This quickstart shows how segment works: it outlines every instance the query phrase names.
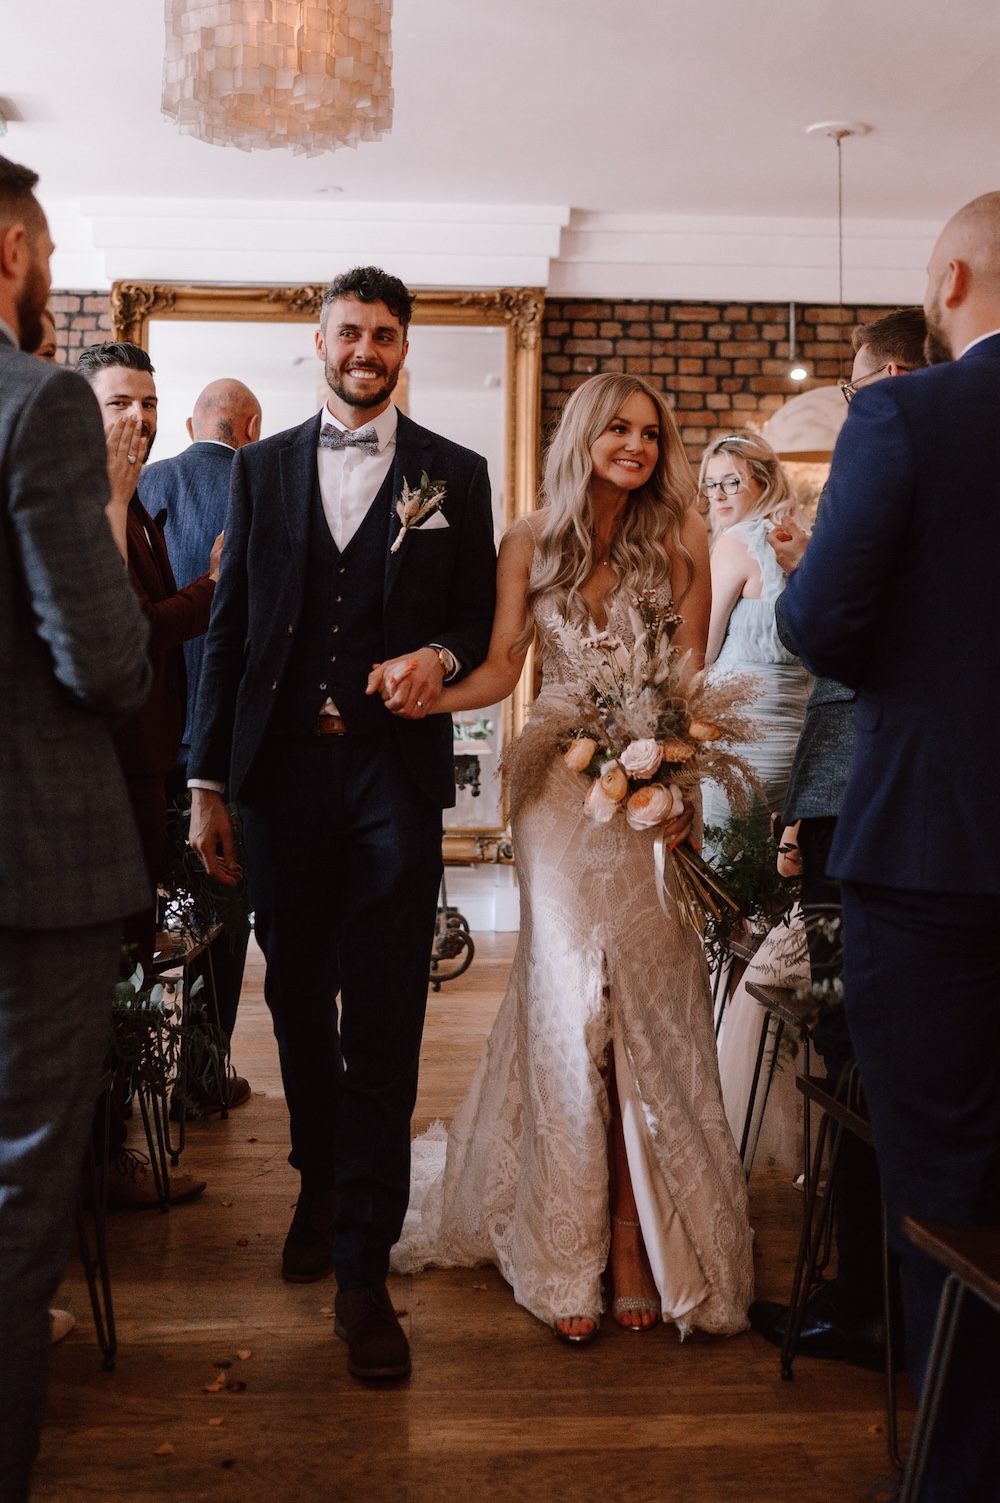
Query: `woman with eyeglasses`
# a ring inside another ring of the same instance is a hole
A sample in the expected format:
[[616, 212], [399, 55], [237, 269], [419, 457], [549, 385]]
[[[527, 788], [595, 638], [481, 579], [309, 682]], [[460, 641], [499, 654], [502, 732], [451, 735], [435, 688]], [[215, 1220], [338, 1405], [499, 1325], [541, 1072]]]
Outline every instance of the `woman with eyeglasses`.
[[[760, 693], [752, 712], [764, 738], [741, 749], [760, 779], [769, 810], [780, 812], [812, 680], [798, 659], [785, 648], [777, 634], [774, 606], [785, 585], [785, 577], [766, 538], [781, 515], [794, 503], [787, 476], [771, 447], [755, 433], [725, 435], [712, 442], [703, 454], [699, 478], [700, 491], [708, 506], [713, 541], [711, 564], [713, 601], [706, 661], [722, 671], [753, 674], [759, 681]], [[714, 783], [705, 787], [703, 812], [706, 825], [723, 825], [730, 813], [724, 794]]]

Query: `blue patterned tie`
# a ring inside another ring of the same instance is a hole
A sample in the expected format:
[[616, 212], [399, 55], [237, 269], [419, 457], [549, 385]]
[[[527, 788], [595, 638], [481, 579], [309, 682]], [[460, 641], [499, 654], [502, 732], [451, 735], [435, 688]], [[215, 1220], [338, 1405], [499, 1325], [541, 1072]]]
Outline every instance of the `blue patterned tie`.
[[369, 428], [361, 432], [344, 431], [328, 423], [323, 425], [320, 433], [319, 446], [336, 450], [354, 447], [364, 449], [371, 457], [378, 453], [378, 436], [374, 429]]

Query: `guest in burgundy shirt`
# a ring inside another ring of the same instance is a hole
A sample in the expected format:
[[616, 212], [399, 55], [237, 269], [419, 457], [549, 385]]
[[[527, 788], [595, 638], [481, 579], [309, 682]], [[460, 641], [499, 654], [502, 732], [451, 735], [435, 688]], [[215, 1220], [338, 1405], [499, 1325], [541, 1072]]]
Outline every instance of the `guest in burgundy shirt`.
[[[150, 625], [149, 649], [154, 671], [153, 686], [144, 708], [116, 732], [115, 741], [129, 791], [153, 888], [162, 876], [167, 835], [167, 779], [175, 765], [184, 730], [186, 710], [186, 680], [182, 644], [207, 630], [222, 551], [222, 534], [215, 541], [208, 571], [178, 590], [162, 533], [162, 516], [153, 520], [140, 502], [136, 484], [156, 433], [157, 405], [153, 368], [146, 352], [127, 342], [110, 342], [85, 349], [76, 368], [89, 381], [100, 406], [108, 444], [108, 467], [112, 493], [107, 509], [108, 520]], [[131, 922], [128, 938], [137, 945], [137, 956], [147, 973], [153, 957], [156, 915], [151, 908]]]

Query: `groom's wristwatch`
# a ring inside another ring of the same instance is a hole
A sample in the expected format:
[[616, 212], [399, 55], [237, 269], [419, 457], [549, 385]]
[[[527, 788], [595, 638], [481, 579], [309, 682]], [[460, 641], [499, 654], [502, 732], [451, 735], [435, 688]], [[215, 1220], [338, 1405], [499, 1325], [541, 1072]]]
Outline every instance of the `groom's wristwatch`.
[[435, 651], [443, 670], [444, 677], [443, 682], [448, 683], [456, 676], [459, 670], [459, 663], [455, 656], [448, 648], [435, 643], [431, 643], [427, 645]]

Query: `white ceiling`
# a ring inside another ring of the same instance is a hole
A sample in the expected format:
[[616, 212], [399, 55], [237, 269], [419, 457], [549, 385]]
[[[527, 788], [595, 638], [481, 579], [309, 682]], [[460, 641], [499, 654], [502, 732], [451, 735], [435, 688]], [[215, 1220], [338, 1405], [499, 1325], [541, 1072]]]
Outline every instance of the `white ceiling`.
[[[852, 221], [909, 221], [918, 266], [933, 226], [967, 198], [1000, 185], [1000, 6], [990, 0], [709, 0], [395, 0], [393, 26], [395, 121], [385, 140], [307, 160], [282, 151], [244, 153], [183, 138], [159, 111], [164, 12], [159, 0], [0, 0], [0, 94], [22, 113], [0, 149], [40, 170], [46, 202], [147, 199], [289, 201], [314, 207], [433, 205], [545, 208], [556, 231], [574, 210], [574, 225], [610, 225], [684, 219], [689, 228], [734, 217], [822, 224], [827, 239], [835, 203], [834, 146], [803, 134], [808, 122], [831, 118], [864, 119], [874, 132], [845, 144], [845, 212]], [[586, 289], [588, 272], [571, 289]]]

